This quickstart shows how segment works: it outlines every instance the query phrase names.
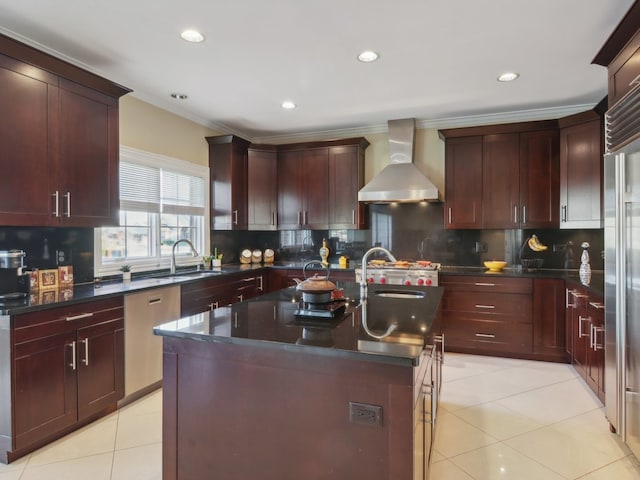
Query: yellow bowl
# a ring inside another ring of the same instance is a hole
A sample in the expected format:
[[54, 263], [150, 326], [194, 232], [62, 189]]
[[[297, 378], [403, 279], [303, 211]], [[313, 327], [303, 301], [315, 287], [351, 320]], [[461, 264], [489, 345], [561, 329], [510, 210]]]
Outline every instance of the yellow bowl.
[[493, 272], [497, 272], [502, 270], [507, 264], [507, 262], [503, 261], [484, 261], [484, 266], [489, 269], [489, 271]]

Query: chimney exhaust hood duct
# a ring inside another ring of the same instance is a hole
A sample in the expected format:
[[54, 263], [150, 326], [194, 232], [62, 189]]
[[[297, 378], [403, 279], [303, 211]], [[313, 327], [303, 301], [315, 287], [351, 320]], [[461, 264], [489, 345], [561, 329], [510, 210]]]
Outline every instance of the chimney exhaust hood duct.
[[425, 201], [439, 201], [439, 194], [437, 188], [416, 166], [413, 162], [414, 152], [415, 118], [388, 121], [388, 127], [390, 163], [359, 191], [358, 198], [359, 202], [374, 203], [390, 203], [394, 202], [415, 203]]

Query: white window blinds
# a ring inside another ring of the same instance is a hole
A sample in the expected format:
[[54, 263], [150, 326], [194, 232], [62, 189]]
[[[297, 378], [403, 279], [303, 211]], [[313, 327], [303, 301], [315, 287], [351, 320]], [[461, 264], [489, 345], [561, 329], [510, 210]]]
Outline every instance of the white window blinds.
[[120, 166], [120, 209], [131, 211], [142, 211], [152, 213], [162, 213], [192, 215], [205, 215], [205, 183], [203, 177], [172, 171], [168, 169], [133, 163], [121, 159]]

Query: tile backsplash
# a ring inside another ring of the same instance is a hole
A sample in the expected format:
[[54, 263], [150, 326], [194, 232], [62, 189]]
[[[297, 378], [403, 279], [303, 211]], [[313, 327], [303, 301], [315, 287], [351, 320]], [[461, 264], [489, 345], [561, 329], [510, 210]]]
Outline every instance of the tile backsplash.
[[[446, 230], [443, 223], [444, 207], [442, 203], [422, 204], [370, 205], [370, 230], [345, 230], [262, 232], [212, 232], [212, 245], [224, 252], [224, 262], [237, 262], [239, 253], [244, 248], [273, 248], [276, 252], [276, 260], [285, 261], [319, 259], [318, 251], [325, 237], [332, 251], [331, 260], [336, 263], [339, 255], [346, 255], [356, 262], [369, 247], [377, 245], [390, 249], [398, 259], [427, 259], [447, 265], [464, 266], [482, 266], [485, 260], [505, 260], [512, 266], [520, 264], [520, 258], [539, 258], [543, 260], [543, 268], [578, 268], [582, 251], [580, 244], [588, 241], [592, 269], [603, 270], [604, 237], [602, 229], [575, 230], [543, 229], [531, 230]], [[534, 253], [523, 244], [531, 234], [536, 234], [540, 241], [549, 247], [546, 252]]]
[[72, 265], [74, 270], [74, 283], [81, 283], [92, 282], [94, 277], [94, 230], [90, 228], [54, 228], [32, 227], [0, 227], [0, 250], [21, 249], [27, 254], [24, 260], [25, 267], [43, 269], [56, 268], [62, 265]]
[[[604, 237], [602, 229], [576, 230], [445, 230], [443, 224], [444, 207], [442, 203], [425, 204], [370, 205], [370, 226], [369, 230], [265, 231], [211, 231], [211, 247], [224, 254], [223, 263], [237, 263], [242, 249], [275, 249], [277, 261], [305, 261], [319, 258], [318, 250], [325, 238], [331, 250], [331, 261], [337, 263], [339, 256], [345, 255], [357, 262], [368, 248], [377, 245], [390, 249], [398, 259], [427, 259], [447, 265], [464, 266], [481, 266], [484, 260], [503, 259], [511, 266], [518, 265], [521, 258], [540, 258], [544, 260], [543, 268], [579, 268], [582, 242], [588, 242], [592, 269], [603, 270]], [[92, 282], [94, 277], [94, 230], [90, 228], [52, 228], [0, 227], [0, 250], [21, 249], [26, 252], [25, 265], [32, 268], [55, 268], [60, 265], [73, 265], [75, 283]], [[535, 253], [522, 245], [531, 234], [536, 234], [540, 241], [549, 247], [545, 252]]]

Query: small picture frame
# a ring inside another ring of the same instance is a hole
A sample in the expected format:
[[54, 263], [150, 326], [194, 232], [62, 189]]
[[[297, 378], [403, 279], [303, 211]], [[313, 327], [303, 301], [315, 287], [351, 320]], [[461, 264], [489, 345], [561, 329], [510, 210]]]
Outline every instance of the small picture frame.
[[35, 292], [39, 290], [39, 270], [35, 269], [28, 272], [29, 275], [30, 289], [31, 292]]
[[47, 269], [43, 270], [39, 270], [38, 274], [39, 288], [40, 290], [47, 289], [57, 289], [59, 284], [58, 279], [58, 269]]
[[63, 287], [72, 286], [74, 281], [73, 276], [73, 267], [69, 265], [70, 266], [58, 266], [58, 280], [61, 288]]

